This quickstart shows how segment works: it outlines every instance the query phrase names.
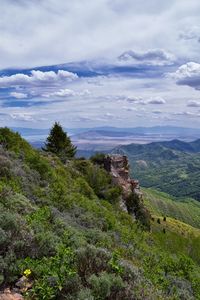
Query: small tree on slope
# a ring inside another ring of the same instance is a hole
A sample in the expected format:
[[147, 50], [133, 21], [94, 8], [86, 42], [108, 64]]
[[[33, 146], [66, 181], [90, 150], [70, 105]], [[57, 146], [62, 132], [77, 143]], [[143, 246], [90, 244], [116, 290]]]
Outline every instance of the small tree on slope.
[[52, 128], [51, 128], [49, 136], [48, 135], [45, 145], [46, 146], [42, 149], [45, 151], [53, 153], [58, 156], [61, 160], [62, 162], [66, 162], [67, 159], [70, 159], [74, 157], [76, 153], [76, 147], [72, 144], [70, 139], [64, 131], [61, 125], [57, 122], [55, 122]]

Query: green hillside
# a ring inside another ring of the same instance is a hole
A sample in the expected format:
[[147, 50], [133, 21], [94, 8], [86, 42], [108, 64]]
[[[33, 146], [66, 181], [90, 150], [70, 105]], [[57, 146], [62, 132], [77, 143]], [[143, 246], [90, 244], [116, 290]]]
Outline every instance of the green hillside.
[[161, 142], [142, 145], [131, 144], [126, 146], [121, 146], [113, 150], [113, 152], [127, 155], [129, 159], [131, 169], [132, 177], [139, 179], [141, 186], [155, 188], [177, 197], [186, 197], [193, 198], [200, 201], [200, 191], [199, 187], [200, 177], [200, 159], [199, 144], [199, 140], [191, 143], [186, 143], [175, 140], [170, 142]]
[[142, 191], [143, 191], [145, 204], [153, 215], [156, 215], [170, 217], [177, 219], [194, 227], [199, 228], [200, 228], [200, 202], [197, 201], [189, 198], [184, 199], [180, 199], [174, 198], [171, 196], [165, 193], [161, 192], [148, 188], [143, 188]]
[[[134, 218], [121, 210], [119, 206], [120, 189], [112, 185], [110, 176], [100, 167], [87, 160], [70, 159], [64, 164], [54, 155], [35, 150], [17, 134], [6, 128], [2, 128], [0, 132], [0, 278], [0, 290], [7, 288], [15, 288], [20, 278], [24, 275], [26, 285], [20, 290], [25, 299], [34, 299], [103, 300], [172, 299], [200, 299], [200, 237], [199, 230], [177, 220], [170, 218], [159, 223], [154, 219], [151, 224], [152, 228], [151, 232], [144, 230]], [[161, 218], [161, 212], [156, 211], [157, 216]]]

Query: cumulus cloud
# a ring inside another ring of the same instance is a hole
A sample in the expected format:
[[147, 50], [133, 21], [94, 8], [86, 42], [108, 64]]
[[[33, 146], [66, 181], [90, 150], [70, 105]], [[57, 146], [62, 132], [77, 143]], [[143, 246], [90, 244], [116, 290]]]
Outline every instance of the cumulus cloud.
[[45, 72], [32, 70], [29, 75], [28, 75], [21, 73], [16, 74], [9, 76], [4, 76], [0, 77], [0, 88], [11, 87], [35, 86], [54, 85], [62, 84], [64, 82], [70, 82], [78, 78], [77, 74], [70, 72], [62, 70], [58, 70], [58, 72], [57, 73], [53, 71]]
[[154, 97], [150, 97], [149, 99], [145, 99], [142, 97], [127, 97], [126, 100], [127, 101], [130, 103], [132, 103], [144, 105], [152, 104], [157, 105], [161, 105], [166, 103], [165, 99], [161, 98], [163, 97], [156, 96]]
[[188, 102], [187, 105], [189, 107], [200, 107], [200, 101], [192, 100]]
[[46, 98], [53, 97], [68, 97], [81, 96], [90, 95], [89, 89], [88, 91], [87, 89], [80, 92], [77, 92], [73, 90], [69, 89], [60, 89], [60, 90], [53, 92], [49, 93], [45, 93], [41, 95], [44, 97], [48, 97]]
[[125, 98], [128, 102], [133, 103], [138, 103], [144, 100], [143, 99], [142, 97], [138, 97], [130, 96]]
[[28, 97], [28, 95], [24, 93], [16, 92], [12, 92], [11, 91], [10, 96], [15, 98], [18, 99], [23, 99]]
[[119, 61], [121, 61], [131, 63], [137, 62], [142, 63], [153, 65], [170, 65], [174, 62], [175, 58], [172, 54], [162, 49], [149, 49], [148, 51], [142, 52], [132, 51], [134, 50], [127, 51], [123, 53], [118, 57]]
[[200, 113], [198, 112], [183, 111], [179, 112], [174, 112], [173, 115], [180, 116], [186, 116], [194, 118], [195, 116], [195, 118], [200, 116]]
[[181, 65], [175, 72], [167, 75], [169, 76], [176, 80], [176, 83], [179, 85], [184, 85], [192, 87], [196, 89], [196, 90], [200, 90], [200, 64], [198, 63], [192, 62], [188, 62], [188, 63]]
[[152, 104], [161, 105], [166, 103], [165, 99], [164, 99], [160, 97], [153, 97], [155, 98], [151, 98], [146, 101], [146, 104]]
[[[10, 70], [0, 70], [0, 105], [2, 113], [7, 112], [12, 113], [12, 117], [5, 121], [3, 125], [12, 124], [19, 127], [26, 120], [46, 118], [45, 124], [39, 121], [33, 125], [49, 127], [54, 120], [58, 118], [63, 122], [64, 126], [82, 126], [84, 119], [77, 119], [83, 116], [93, 119], [86, 124], [119, 126], [118, 119], [104, 116], [106, 112], [123, 118], [123, 126], [155, 125], [161, 123], [152, 123], [152, 116], [157, 116], [152, 111], [162, 108], [163, 115], [157, 115], [163, 120], [166, 113], [173, 116], [177, 126], [185, 126], [185, 119], [188, 126], [200, 127], [200, 118], [190, 114], [173, 115], [173, 111], [182, 113], [185, 108], [188, 99], [198, 99], [197, 92], [199, 79], [197, 75], [187, 75], [174, 80], [178, 83], [186, 86], [175, 85], [172, 80], [163, 76], [167, 72], [175, 72], [179, 65], [189, 61], [200, 62], [199, 44], [197, 41], [200, 29], [193, 30], [194, 26], [198, 26], [200, 5], [200, 0], [171, 0], [167, 1], [153, 0], [144, 1], [138, 0], [84, 0], [69, 1], [59, 0], [40, 1], [8, 0], [2, 0], [0, 15], [0, 68], [5, 69], [15, 67], [20, 69], [13, 76]], [[90, 89], [92, 96], [84, 94], [84, 89]], [[157, 95], [162, 95], [165, 99], [155, 99]], [[29, 95], [22, 102], [23, 93]], [[73, 101], [64, 101], [66, 98], [73, 97]], [[43, 71], [29, 71], [37, 68]], [[38, 105], [30, 106], [31, 101]], [[195, 111], [193, 103], [190, 110]], [[28, 68], [23, 74], [22, 68]], [[41, 66], [49, 66], [46, 68], [38, 68]], [[190, 90], [186, 85], [193, 86]], [[138, 119], [133, 117], [138, 113]], [[50, 72], [52, 65], [56, 65]]]
[[34, 1], [15, 1], [1, 0], [1, 11], [0, 44], [1, 68], [17, 66], [30, 67], [42, 65], [49, 65], [72, 61], [77, 61], [98, 57], [102, 57], [105, 53], [109, 56], [116, 55], [134, 47], [138, 49], [167, 49], [178, 56], [179, 53], [189, 55], [194, 52], [192, 48], [186, 47], [182, 50], [179, 46], [181, 40], [177, 38], [177, 33], [187, 27], [193, 27], [198, 21], [200, 4], [198, 0], [189, 1], [187, 0], [170, 0], [166, 1], [154, 0], [143, 1], [135, 0], [97, 0], [93, 1], [87, 0], [66, 1], [62, 0]]

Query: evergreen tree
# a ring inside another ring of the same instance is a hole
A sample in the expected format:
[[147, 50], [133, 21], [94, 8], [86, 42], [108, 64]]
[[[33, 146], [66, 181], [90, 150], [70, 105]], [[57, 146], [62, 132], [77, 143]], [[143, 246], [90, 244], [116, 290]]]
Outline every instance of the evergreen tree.
[[72, 144], [70, 139], [64, 131], [61, 125], [57, 122], [55, 122], [52, 128], [51, 128], [49, 136], [48, 135], [45, 145], [46, 146], [42, 149], [45, 151], [50, 152], [55, 154], [60, 158], [62, 162], [64, 162], [68, 159], [70, 159], [74, 157], [76, 153], [76, 147]]

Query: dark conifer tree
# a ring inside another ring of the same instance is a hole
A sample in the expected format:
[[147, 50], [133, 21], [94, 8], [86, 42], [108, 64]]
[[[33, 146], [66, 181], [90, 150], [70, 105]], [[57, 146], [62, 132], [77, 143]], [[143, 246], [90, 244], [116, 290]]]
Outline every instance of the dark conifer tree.
[[76, 153], [76, 148], [72, 143], [66, 132], [65, 133], [61, 125], [57, 122], [55, 122], [52, 128], [51, 128], [49, 136], [48, 135], [45, 145], [46, 146], [42, 149], [45, 151], [53, 153], [58, 156], [61, 160], [63, 162], [64, 162], [68, 159], [70, 159], [74, 157]]

